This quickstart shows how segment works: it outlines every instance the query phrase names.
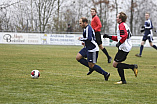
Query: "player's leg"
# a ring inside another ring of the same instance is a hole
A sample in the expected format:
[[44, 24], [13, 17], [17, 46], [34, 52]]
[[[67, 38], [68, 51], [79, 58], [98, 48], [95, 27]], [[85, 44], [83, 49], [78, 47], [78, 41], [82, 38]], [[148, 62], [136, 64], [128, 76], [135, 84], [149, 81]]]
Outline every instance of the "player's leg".
[[77, 54], [76, 59], [76, 60], [82, 64], [87, 67], [89, 67], [88, 64], [87, 60], [83, 57], [87, 57], [87, 50], [88, 49], [84, 48]]
[[104, 75], [105, 80], [108, 81], [108, 79], [110, 75], [111, 74], [105, 71], [99, 66], [95, 64], [97, 61], [98, 56], [98, 52], [88, 52], [87, 58], [89, 67], [99, 73], [103, 75]]
[[119, 68], [116, 66], [120, 63], [115, 61], [113, 63], [113, 67], [117, 68], [118, 73], [121, 79], [121, 80], [115, 83], [116, 84], [126, 84], [126, 82], [123, 68]]
[[137, 64], [129, 64], [123, 63], [119, 63], [117, 66], [117, 68], [124, 69], [132, 69], [132, 72], [133, 70], [136, 78], [138, 73], [137, 67], [138, 68]]
[[100, 44], [99, 47], [107, 57], [108, 59], [108, 63], [111, 63], [112, 58], [110, 57], [105, 47], [102, 46], [102, 44]]
[[152, 45], [153, 48], [157, 50], [157, 46], [156, 45]]
[[149, 42], [150, 46], [157, 50], [157, 46], [155, 45], [153, 45], [152, 40], [153, 42], [153, 37], [151, 35], [149, 38]]
[[124, 74], [124, 69], [132, 69], [134, 72], [136, 77], [137, 75], [137, 67], [136, 66], [138, 65], [133, 65], [122, 63], [121, 62], [126, 60], [126, 58], [129, 52], [125, 52], [121, 50], [118, 50], [118, 52], [115, 57], [113, 64], [113, 67], [117, 68], [117, 70], [119, 74], [120, 78], [121, 76], [121, 81], [120, 81], [115, 84], [126, 84], [126, 82]]
[[99, 47], [107, 57], [108, 59], [108, 63], [111, 63], [112, 58], [110, 57], [106, 49], [106, 47], [105, 49], [102, 45], [102, 41], [100, 32], [95, 32], [96, 40], [97, 43]]
[[144, 47], [145, 41], [142, 41], [141, 44], [140, 49], [140, 53], [135, 55], [135, 56], [140, 57], [142, 56], [142, 52]]
[[[119, 50], [118, 53], [116, 54], [115, 61], [120, 63], [117, 64], [115, 65], [113, 63], [114, 67], [116, 67], [116, 68], [120, 68], [120, 69], [132, 69], [132, 71], [134, 71], [134, 73], [137, 78], [137, 73], [138, 73], [138, 70], [137, 70], [138, 66], [136, 64], [126, 64], [126, 63], [121, 63], [122, 61], [125, 61], [129, 52], [125, 52], [121, 50], [121, 51]], [[117, 60], [117, 61], [116, 60]]]
[[82, 64], [83, 65], [89, 68], [89, 73], [88, 71], [87, 75], [90, 75], [94, 70], [89, 67], [88, 62], [84, 57], [87, 57], [87, 50], [88, 49], [84, 48], [77, 54], [76, 59], [76, 60]]
[[117, 68], [117, 70], [119, 74], [119, 75], [121, 78], [122, 83], [125, 83], [126, 82], [124, 74], [124, 70], [119, 68]]

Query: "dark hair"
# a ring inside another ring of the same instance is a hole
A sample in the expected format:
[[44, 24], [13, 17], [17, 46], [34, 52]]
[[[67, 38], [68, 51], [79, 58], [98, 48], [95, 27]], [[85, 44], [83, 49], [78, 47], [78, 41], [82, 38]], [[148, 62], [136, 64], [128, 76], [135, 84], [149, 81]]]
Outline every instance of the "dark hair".
[[85, 22], [88, 23], [88, 19], [84, 17], [81, 18], [83, 23]]
[[97, 12], [96, 8], [91, 8], [91, 10], [95, 10], [96, 14]]
[[123, 12], [118, 13], [121, 14], [118, 16], [120, 17], [118, 18], [122, 20], [122, 22], [126, 22], [127, 17], [125, 13]]

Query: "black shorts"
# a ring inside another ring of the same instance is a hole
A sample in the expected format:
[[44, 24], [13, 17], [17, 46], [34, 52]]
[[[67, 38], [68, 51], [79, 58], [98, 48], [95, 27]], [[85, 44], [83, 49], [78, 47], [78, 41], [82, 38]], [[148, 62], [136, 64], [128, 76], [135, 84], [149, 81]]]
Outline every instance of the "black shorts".
[[102, 41], [100, 32], [95, 32], [96, 41], [98, 45], [102, 44]]
[[118, 50], [118, 51], [114, 59], [114, 61], [119, 62], [125, 61], [129, 52], [125, 52], [121, 50]]

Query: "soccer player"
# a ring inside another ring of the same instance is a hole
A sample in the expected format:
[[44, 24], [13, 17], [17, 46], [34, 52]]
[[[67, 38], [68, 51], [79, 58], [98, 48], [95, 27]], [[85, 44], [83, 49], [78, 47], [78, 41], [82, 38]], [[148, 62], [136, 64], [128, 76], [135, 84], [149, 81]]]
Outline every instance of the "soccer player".
[[99, 47], [107, 57], [108, 59], [108, 63], [111, 63], [112, 58], [110, 57], [107, 51], [102, 45], [102, 41], [100, 32], [101, 30], [102, 25], [101, 24], [99, 17], [97, 16], [97, 12], [95, 8], [91, 8], [91, 12], [92, 18], [91, 25], [95, 32], [96, 40], [97, 43]]
[[132, 47], [131, 38], [130, 40], [131, 34], [130, 30], [129, 28], [125, 22], [126, 22], [127, 17], [125, 13], [124, 12], [120, 12], [117, 16], [117, 18], [116, 19], [118, 24], [117, 29], [117, 36], [110, 36], [106, 34], [104, 34], [103, 38], [108, 38], [119, 42], [116, 45], [116, 46], [118, 49], [118, 51], [114, 59], [113, 66], [113, 67], [117, 68], [118, 73], [121, 78], [122, 79], [114, 84], [126, 84], [126, 80], [124, 74], [124, 69], [132, 69], [130, 70], [134, 71], [135, 76], [137, 77], [138, 69], [137, 71], [138, 66], [135, 64], [130, 65], [132, 64], [121, 63], [126, 60], [127, 56], [130, 51]]
[[142, 52], [144, 47], [144, 45], [147, 39], [149, 40], [150, 46], [156, 49], [157, 49], [157, 46], [152, 44], [153, 38], [153, 33], [152, 29], [153, 29], [152, 21], [149, 19], [150, 15], [149, 13], [145, 13], [145, 22], [144, 26], [141, 27], [144, 28], [140, 31], [143, 32], [144, 30], [144, 34], [141, 44], [140, 49], [140, 53], [135, 55], [135, 56], [140, 57], [142, 56]]
[[[111, 74], [105, 71], [99, 66], [95, 64], [97, 61], [98, 56], [99, 48], [96, 42], [95, 36], [95, 32], [94, 31], [90, 25], [88, 25], [88, 20], [84, 17], [83, 17], [79, 20], [79, 24], [83, 29], [83, 37], [80, 37], [77, 39], [84, 42], [84, 48], [77, 54], [76, 59], [79, 62], [85, 66], [93, 70], [94, 70], [99, 73], [103, 75], [106, 81], [108, 81], [108, 79], [110, 75]], [[87, 59], [84, 58], [88, 57], [87, 58]]]

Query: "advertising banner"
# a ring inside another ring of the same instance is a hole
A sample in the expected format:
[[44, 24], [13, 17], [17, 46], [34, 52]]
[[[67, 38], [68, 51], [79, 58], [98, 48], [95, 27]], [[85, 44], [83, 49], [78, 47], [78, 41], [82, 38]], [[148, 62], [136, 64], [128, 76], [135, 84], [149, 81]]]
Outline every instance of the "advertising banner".
[[0, 33], [0, 38], [1, 36], [0, 40], [1, 38], [0, 43], [9, 44], [40, 44], [41, 43], [40, 39], [41, 41], [40, 36], [39, 34], [22, 33]]
[[[83, 37], [82, 36], [81, 34], [47, 34], [41, 33], [43, 34], [37, 33], [14, 33], [0, 32], [0, 43], [5, 44], [39, 44], [56, 45], [82, 45], [82, 42], [78, 40], [79, 37]], [[132, 45], [135, 46], [139, 46], [141, 45], [142, 37], [143, 36], [133, 36], [131, 37]], [[115, 46], [117, 42], [107, 38], [104, 39], [102, 35], [102, 45], [105, 46]], [[153, 44], [157, 45], [157, 37], [153, 37], [154, 39]], [[150, 47], [149, 41], [146, 41], [145, 46], [146, 47]]]

